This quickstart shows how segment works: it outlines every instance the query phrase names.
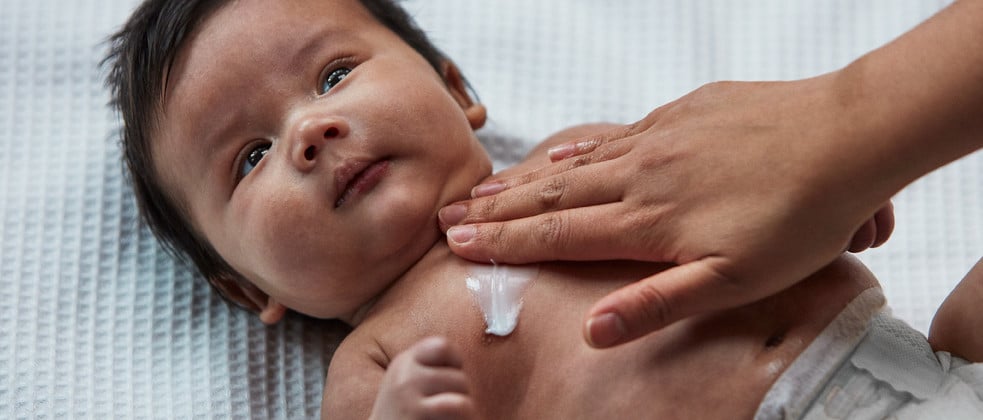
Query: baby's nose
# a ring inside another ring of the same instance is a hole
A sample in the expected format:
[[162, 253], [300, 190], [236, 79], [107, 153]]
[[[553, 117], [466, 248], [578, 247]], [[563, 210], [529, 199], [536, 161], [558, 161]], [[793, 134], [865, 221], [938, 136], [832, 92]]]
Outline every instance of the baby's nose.
[[300, 171], [307, 172], [315, 167], [318, 156], [329, 141], [342, 138], [348, 135], [349, 127], [344, 121], [338, 118], [319, 116], [314, 116], [301, 119], [297, 122], [295, 130], [291, 133], [292, 141], [290, 152], [290, 160]]

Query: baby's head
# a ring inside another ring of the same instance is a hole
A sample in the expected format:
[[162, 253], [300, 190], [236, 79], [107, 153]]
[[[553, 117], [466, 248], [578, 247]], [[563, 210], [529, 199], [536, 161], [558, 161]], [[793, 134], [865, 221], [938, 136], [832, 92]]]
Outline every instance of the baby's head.
[[124, 121], [122, 147], [143, 218], [167, 247], [186, 256], [225, 297], [260, 313], [265, 322], [276, 322], [287, 307], [312, 316], [348, 320], [424, 254], [440, 237], [434, 217], [443, 204], [462, 198], [476, 182], [490, 173], [491, 165], [473, 132], [485, 122], [485, 109], [470, 98], [462, 76], [392, 0], [149, 0], [139, 7], [124, 28], [113, 37], [108, 82]]

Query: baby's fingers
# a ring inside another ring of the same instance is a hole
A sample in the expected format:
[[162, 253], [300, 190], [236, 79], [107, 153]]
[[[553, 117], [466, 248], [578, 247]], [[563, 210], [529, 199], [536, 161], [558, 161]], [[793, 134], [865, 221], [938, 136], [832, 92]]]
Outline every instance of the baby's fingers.
[[459, 369], [462, 367], [463, 361], [461, 353], [444, 337], [428, 337], [416, 343], [406, 351], [410, 354], [416, 362], [424, 366], [435, 367], [447, 367]]
[[442, 393], [424, 399], [421, 403], [421, 410], [427, 419], [452, 420], [464, 420], [477, 418], [476, 409], [473, 401], [471, 397], [465, 394], [455, 393]]
[[464, 372], [458, 369], [452, 368], [431, 368], [420, 373], [414, 379], [417, 383], [416, 387], [419, 391], [421, 396], [428, 397], [449, 393], [455, 394], [466, 395], [470, 394], [470, 387], [468, 379]]

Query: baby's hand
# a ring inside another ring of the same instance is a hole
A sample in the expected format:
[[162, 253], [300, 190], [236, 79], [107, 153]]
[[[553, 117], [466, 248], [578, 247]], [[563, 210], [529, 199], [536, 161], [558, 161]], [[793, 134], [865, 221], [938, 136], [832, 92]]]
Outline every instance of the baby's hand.
[[469, 394], [469, 381], [461, 369], [462, 363], [461, 353], [442, 337], [431, 337], [420, 341], [394, 358], [385, 373], [372, 411], [371, 419], [471, 419], [476, 417], [474, 405]]

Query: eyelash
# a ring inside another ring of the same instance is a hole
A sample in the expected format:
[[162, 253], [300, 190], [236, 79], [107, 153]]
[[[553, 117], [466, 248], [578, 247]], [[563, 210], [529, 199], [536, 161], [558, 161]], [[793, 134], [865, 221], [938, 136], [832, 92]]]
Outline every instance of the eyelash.
[[265, 147], [267, 148], [257, 162], [250, 171], [254, 170], [259, 164], [269, 151], [272, 146], [271, 142], [265, 141], [253, 143], [244, 148], [236, 159], [234, 167], [235, 169], [235, 185], [238, 185], [239, 182], [248, 175], [248, 173], [244, 174], [242, 172], [251, 155], [261, 147]]
[[[331, 62], [322, 72], [317, 81], [316, 92], [319, 96], [327, 93], [332, 88], [342, 81], [353, 71], [357, 64], [355, 57], [345, 57]], [[325, 84], [329, 82], [335, 74], [340, 71], [347, 71], [335, 80], [335, 84], [324, 89]]]
[[[332, 88], [345, 79], [353, 70], [357, 64], [355, 57], [346, 57], [333, 62], [326, 67], [319, 77], [316, 89], [316, 93], [320, 96], [325, 94]], [[252, 154], [261, 147], [267, 147], [260, 160], [255, 163], [253, 169], [261, 162], [272, 145], [268, 142], [260, 142], [262, 143], [251, 144], [244, 148], [235, 161], [235, 185], [238, 185], [249, 173], [243, 174], [244, 166]], [[335, 77], [334, 85], [330, 86], [325, 89], [322, 89], [338, 71], [346, 71], [343, 75]]]

